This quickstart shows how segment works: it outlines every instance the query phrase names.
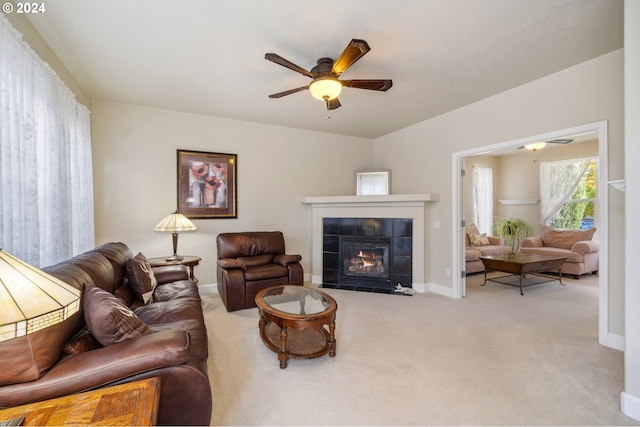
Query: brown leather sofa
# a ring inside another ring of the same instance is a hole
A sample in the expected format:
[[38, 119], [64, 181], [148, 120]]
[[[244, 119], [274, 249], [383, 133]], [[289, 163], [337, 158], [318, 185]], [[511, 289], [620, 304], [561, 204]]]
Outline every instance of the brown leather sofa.
[[217, 286], [221, 297], [226, 308], [229, 312], [241, 309], [256, 307], [255, 297], [259, 291], [270, 286], [285, 285], [304, 285], [303, 269], [300, 264], [301, 256], [285, 254], [285, 241], [281, 231], [260, 232], [221, 233], [217, 237]]
[[[152, 377], [159, 377], [161, 382], [158, 425], [210, 425], [212, 398], [207, 371], [208, 339], [197, 285], [188, 278], [188, 271], [183, 265], [153, 268], [158, 283], [147, 305], [136, 298], [127, 282], [126, 263], [133, 255], [124, 243], [108, 243], [97, 248], [42, 270], [82, 290], [85, 283], [92, 284], [112, 294], [131, 309], [150, 329], [151, 333], [103, 347], [91, 335], [85, 327], [83, 309], [61, 323], [26, 336], [0, 342], [0, 358], [4, 370], [11, 369], [14, 373], [3, 377], [5, 381], [0, 381], [0, 407], [10, 407]], [[24, 354], [28, 352], [37, 368], [34, 380], [26, 381], [25, 372], [35, 371]], [[69, 354], [70, 345], [75, 350]]]

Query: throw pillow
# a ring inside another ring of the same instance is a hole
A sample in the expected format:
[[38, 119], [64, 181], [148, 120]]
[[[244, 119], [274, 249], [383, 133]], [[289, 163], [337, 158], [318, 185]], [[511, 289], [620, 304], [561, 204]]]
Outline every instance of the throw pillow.
[[547, 226], [541, 225], [540, 231], [540, 236], [544, 244], [544, 246], [571, 250], [574, 244], [580, 241], [591, 240], [597, 228], [595, 228], [584, 230], [561, 230], [552, 228]]
[[113, 295], [91, 284], [85, 284], [84, 289], [84, 293], [83, 310], [88, 329], [101, 345], [107, 346], [151, 333], [151, 331], [146, 324], [139, 319], [136, 314]]
[[487, 233], [479, 234], [468, 233], [468, 236], [471, 246], [486, 246], [490, 245], [490, 242], [486, 234]]
[[474, 234], [480, 234], [480, 232], [477, 227], [474, 223], [473, 223], [466, 226], [465, 227], [465, 245], [466, 247], [471, 246], [471, 244], [469, 240], [469, 233]]
[[72, 355], [79, 354], [84, 352], [89, 351], [102, 347], [100, 343], [96, 339], [87, 328], [84, 328], [69, 341], [65, 346], [63, 351], [65, 354]]
[[126, 266], [128, 282], [131, 289], [142, 302], [146, 304], [150, 300], [154, 290], [157, 285], [157, 280], [146, 257], [141, 253], [140, 253], [134, 257], [128, 260]]

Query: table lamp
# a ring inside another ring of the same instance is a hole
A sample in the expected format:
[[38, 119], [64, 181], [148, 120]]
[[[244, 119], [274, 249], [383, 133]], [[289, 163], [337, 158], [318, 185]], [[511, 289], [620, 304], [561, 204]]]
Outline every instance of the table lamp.
[[8, 253], [0, 249], [0, 342], [29, 334], [64, 321], [79, 310], [81, 291], [44, 272], [22, 261]]
[[173, 239], [173, 255], [165, 260], [169, 261], [180, 261], [184, 258], [177, 254], [178, 233], [183, 232], [196, 231], [198, 226], [194, 223], [176, 210], [176, 211], [165, 218], [154, 227], [154, 231], [163, 232], [171, 232]]

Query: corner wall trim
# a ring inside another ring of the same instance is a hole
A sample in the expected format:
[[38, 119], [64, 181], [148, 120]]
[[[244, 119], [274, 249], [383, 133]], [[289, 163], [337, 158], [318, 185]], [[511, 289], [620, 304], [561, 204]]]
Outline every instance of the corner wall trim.
[[637, 397], [630, 394], [625, 391], [621, 392], [621, 409], [622, 413], [629, 417], [640, 420], [640, 398]]

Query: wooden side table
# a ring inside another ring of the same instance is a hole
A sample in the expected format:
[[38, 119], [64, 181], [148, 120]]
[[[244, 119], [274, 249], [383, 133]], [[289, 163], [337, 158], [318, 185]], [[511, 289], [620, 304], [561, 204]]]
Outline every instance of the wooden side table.
[[0, 410], [0, 422], [25, 417], [21, 425], [29, 426], [34, 425], [45, 426], [94, 425], [127, 426], [148, 426], [156, 424], [160, 394], [160, 378], [150, 378], [148, 379], [99, 389], [87, 392]]
[[198, 284], [198, 279], [194, 275], [194, 270], [195, 266], [199, 265], [201, 258], [197, 256], [184, 256], [182, 260], [172, 260], [168, 261], [169, 256], [165, 257], [156, 257], [148, 259], [151, 267], [156, 267], [174, 265], [184, 265], [188, 267], [190, 272], [189, 275], [191, 280]]

